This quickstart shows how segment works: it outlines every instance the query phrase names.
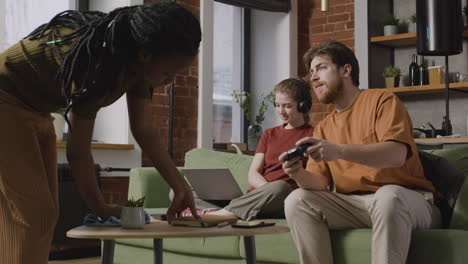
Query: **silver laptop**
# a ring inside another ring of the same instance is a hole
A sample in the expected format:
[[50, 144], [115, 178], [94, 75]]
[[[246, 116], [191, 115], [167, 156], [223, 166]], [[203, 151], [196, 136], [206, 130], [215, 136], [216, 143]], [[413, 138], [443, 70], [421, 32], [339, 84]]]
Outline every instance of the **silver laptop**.
[[182, 169], [182, 172], [198, 196], [200, 198], [204, 200], [231, 200], [239, 197], [243, 195], [242, 191], [228, 168], [205, 168], [203, 169]]

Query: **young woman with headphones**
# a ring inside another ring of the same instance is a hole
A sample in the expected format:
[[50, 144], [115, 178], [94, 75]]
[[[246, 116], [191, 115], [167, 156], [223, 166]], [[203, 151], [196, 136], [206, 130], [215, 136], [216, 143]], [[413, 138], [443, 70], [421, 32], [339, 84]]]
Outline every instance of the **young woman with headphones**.
[[163, 145], [158, 140], [157, 124], [146, 121], [152, 119], [151, 102], [153, 88], [169, 83], [177, 73], [192, 64], [197, 54], [201, 37], [201, 31], [198, 19], [186, 9], [174, 3], [163, 2], [159, 3], [119, 8], [109, 13], [67, 11], [57, 14], [50, 22], [39, 27], [27, 37], [0, 54], [0, 121], [2, 125], [0, 138], [0, 263], [19, 264], [33, 263], [46, 264], [56, 221], [58, 216], [56, 139], [50, 112], [66, 107], [70, 131], [67, 143], [67, 155], [78, 190], [90, 209], [103, 219], [120, 215], [120, 208], [106, 204], [97, 185], [90, 145], [96, 113], [100, 108], [113, 103], [126, 93], [131, 131], [139, 145], [174, 191], [175, 196], [167, 213], [170, 220], [188, 207], [196, 214], [192, 194]]
[[[298, 187], [294, 180], [287, 176], [282, 169], [282, 163], [278, 158], [280, 154], [294, 147], [296, 142], [304, 137], [313, 135], [313, 128], [309, 123], [309, 112], [312, 106], [309, 83], [293, 78], [289, 78], [276, 85], [274, 89], [275, 99], [274, 104], [276, 112], [283, 122], [281, 125], [265, 130], [262, 135], [248, 173], [248, 180], [251, 186], [247, 193], [240, 197], [233, 200], [225, 207], [219, 210], [206, 212], [209, 214], [235, 216], [246, 221], [259, 218], [284, 218], [284, 200], [290, 192]], [[207, 207], [207, 204], [203, 201], [199, 204], [197, 200], [197, 205]], [[304, 159], [303, 166], [306, 164]]]

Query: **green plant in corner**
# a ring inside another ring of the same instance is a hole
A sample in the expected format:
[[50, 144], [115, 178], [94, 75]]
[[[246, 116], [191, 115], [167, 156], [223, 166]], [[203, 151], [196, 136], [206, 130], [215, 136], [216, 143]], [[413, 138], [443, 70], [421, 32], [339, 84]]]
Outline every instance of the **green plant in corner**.
[[397, 67], [391, 65], [386, 67], [385, 67], [383, 72], [382, 75], [385, 78], [391, 77], [395, 77], [400, 76], [400, 69]]
[[398, 26], [400, 21], [398, 18], [393, 15], [389, 14], [390, 15], [385, 16], [383, 20], [382, 21], [382, 22], [384, 26], [387, 25], [393, 25]]
[[143, 207], [145, 199], [145, 197], [142, 197], [142, 198], [135, 200], [132, 198], [131, 198], [124, 202], [118, 204], [124, 207]]
[[235, 91], [230, 95], [234, 97], [235, 102], [239, 104], [244, 113], [245, 117], [249, 122], [249, 124], [256, 128], [263, 122], [265, 118], [265, 114], [268, 109], [268, 105], [273, 102], [274, 98], [273, 91], [265, 95], [263, 94], [261, 95], [262, 99], [257, 115], [253, 118], [250, 105], [251, 96], [249, 92]]
[[410, 16], [409, 21], [412, 23], [416, 23], [417, 21], [416, 14], [412, 14], [414, 15]]

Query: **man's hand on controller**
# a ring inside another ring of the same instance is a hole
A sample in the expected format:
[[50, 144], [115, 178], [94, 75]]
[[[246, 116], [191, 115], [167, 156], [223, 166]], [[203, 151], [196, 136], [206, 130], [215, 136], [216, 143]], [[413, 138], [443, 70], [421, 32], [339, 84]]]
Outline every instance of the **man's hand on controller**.
[[296, 145], [301, 145], [306, 143], [310, 143], [314, 145], [307, 148], [304, 152], [304, 156], [308, 156], [317, 162], [324, 161], [331, 161], [339, 159], [343, 159], [344, 155], [344, 145], [332, 143], [321, 139], [310, 137], [306, 137], [296, 142]]
[[285, 160], [289, 153], [285, 152], [279, 156], [279, 159], [282, 163], [282, 168], [287, 175], [294, 179], [294, 176], [301, 170], [303, 170], [302, 163], [302, 157], [298, 156], [292, 157], [291, 159]]

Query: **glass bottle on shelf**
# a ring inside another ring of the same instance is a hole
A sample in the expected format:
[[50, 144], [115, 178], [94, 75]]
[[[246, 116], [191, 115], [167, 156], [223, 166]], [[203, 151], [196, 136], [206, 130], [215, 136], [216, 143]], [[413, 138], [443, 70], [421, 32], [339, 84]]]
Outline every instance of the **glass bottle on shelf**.
[[422, 59], [420, 59], [419, 68], [419, 85], [427, 85], [428, 83], [428, 72], [427, 68], [424, 63], [424, 56], [423, 56], [418, 57]]
[[419, 67], [417, 63], [417, 56], [416, 54], [412, 54], [412, 61], [409, 66], [409, 78], [410, 86], [414, 86], [419, 85]]
[[[442, 126], [442, 134], [446, 136], [452, 135], [452, 127], [450, 119], [448, 120], [446, 120], [446, 116], [443, 117]], [[446, 133], [447, 131], [447, 123], [448, 125], [448, 134]]]

